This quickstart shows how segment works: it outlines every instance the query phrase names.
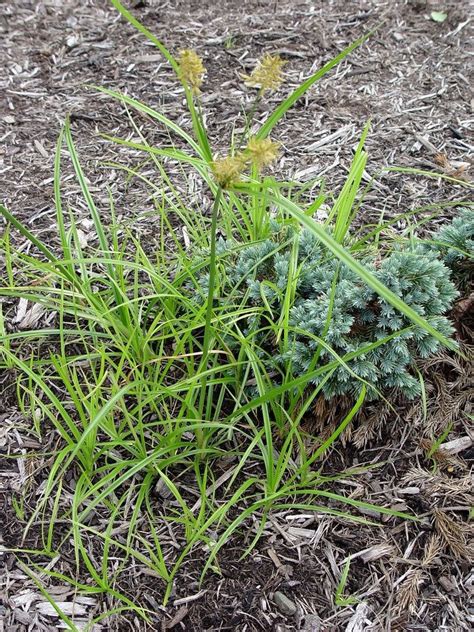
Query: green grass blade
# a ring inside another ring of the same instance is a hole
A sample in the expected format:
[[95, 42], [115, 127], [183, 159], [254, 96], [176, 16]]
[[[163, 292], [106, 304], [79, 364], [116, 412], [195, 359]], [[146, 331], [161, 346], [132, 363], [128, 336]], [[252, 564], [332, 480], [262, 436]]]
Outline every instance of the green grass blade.
[[92, 217], [102, 253], [108, 253], [109, 249], [101, 218], [88, 187], [84, 174], [82, 170], [71, 133], [69, 120], [67, 117], [64, 128], [64, 135], [69, 152], [80, 188], [89, 209], [91, 213]]
[[336, 217], [334, 232], [334, 238], [339, 244], [343, 244], [346, 235], [349, 229], [353, 217], [352, 211], [354, 203], [367, 162], [367, 154], [363, 150], [364, 145], [369, 129], [369, 122], [364, 129], [353, 160], [348, 176], [332, 210], [329, 217]]
[[191, 136], [184, 131], [181, 127], [159, 112], [135, 99], [125, 94], [102, 87], [98, 86], [90, 86], [95, 90], [108, 95], [116, 99], [125, 103], [135, 109], [145, 114], [158, 121], [178, 136], [182, 138], [197, 154], [203, 157], [200, 146], [194, 140]]
[[173, 56], [157, 37], [150, 31], [138, 20], [134, 17], [132, 13], [125, 8], [119, 0], [110, 0], [111, 4], [116, 8], [123, 17], [157, 47], [172, 67], [177, 76], [179, 76], [179, 67]]
[[205, 129], [201, 121], [201, 118], [195, 106], [192, 93], [186, 83], [180, 78], [179, 66], [173, 56], [159, 39], [138, 20], [123, 6], [119, 0], [110, 0], [113, 5], [127, 21], [131, 24], [159, 49], [171, 66], [177, 77], [183, 85], [185, 92], [188, 109], [192, 118], [193, 126], [199, 145], [204, 156], [209, 162], [212, 160], [212, 154]]
[[56, 264], [58, 263], [58, 259], [46, 245], [37, 238], [18, 220], [2, 205], [0, 203], [0, 214], [15, 228], [39, 250], [40, 250], [45, 257], [50, 261]]
[[385, 167], [382, 171], [391, 172], [404, 173], [406, 174], [419, 175], [427, 177], [443, 179], [450, 182], [457, 184], [470, 189], [474, 188], [474, 183], [451, 176], [447, 175], [449, 174], [434, 172], [415, 168], [403, 167]]
[[44, 587], [39, 578], [24, 564], [18, 559], [18, 563], [20, 567], [30, 578], [47, 601], [52, 607], [56, 613], [58, 618], [59, 618], [70, 632], [82, 632], [75, 625], [73, 621], [67, 616]]
[[311, 86], [328, 73], [331, 69], [337, 65], [354, 50], [365, 42], [371, 35], [374, 32], [372, 31], [358, 39], [347, 47], [340, 53], [326, 64], [319, 70], [310, 77], [289, 95], [274, 111], [260, 129], [256, 135], [259, 139], [267, 137], [278, 122], [294, 104], [298, 100], [308, 91]]
[[[72, 259], [72, 255], [64, 223], [64, 214], [62, 206], [61, 193], [61, 150], [64, 138], [64, 129], [61, 129], [57, 142], [54, 165], [54, 195], [58, 230], [61, 242], [63, 253], [65, 259]], [[74, 269], [72, 265], [68, 266], [71, 275], [74, 275]]]

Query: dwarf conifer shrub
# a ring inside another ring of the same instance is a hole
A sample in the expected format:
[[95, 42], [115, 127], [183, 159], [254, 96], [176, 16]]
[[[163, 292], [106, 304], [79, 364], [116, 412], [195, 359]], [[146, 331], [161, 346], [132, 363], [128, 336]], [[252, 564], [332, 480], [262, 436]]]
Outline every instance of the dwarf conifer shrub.
[[425, 251], [433, 252], [439, 255], [445, 264], [450, 268], [453, 280], [462, 294], [469, 292], [472, 284], [472, 274], [474, 266], [474, 210], [470, 208], [462, 208], [456, 217], [432, 234], [431, 240], [424, 244]]
[[463, 208], [458, 216], [453, 219], [450, 223], [442, 227], [434, 236], [435, 247], [438, 249], [447, 265], [453, 267], [458, 264], [472, 258], [474, 253], [474, 210], [470, 208]]
[[[412, 370], [417, 358], [425, 358], [438, 351], [439, 341], [424, 329], [414, 325], [390, 304], [378, 295], [353, 271], [330, 255], [313, 234], [306, 230], [285, 229], [278, 225], [270, 239], [240, 249], [232, 242], [221, 241], [218, 248], [223, 264], [222, 302], [228, 301], [230, 295], [239, 300], [261, 308], [260, 316], [247, 323], [247, 333], [255, 331], [261, 349], [265, 349], [264, 360], [281, 374], [290, 369], [295, 377], [315, 368], [315, 362], [330, 362], [337, 355], [341, 357], [386, 339], [384, 343], [358, 356], [347, 364], [338, 366], [321, 387], [326, 399], [344, 395], [358, 396], [364, 380], [369, 386], [369, 397], [374, 399], [394, 387], [410, 400], [420, 394], [420, 385]], [[419, 242], [397, 247], [381, 260], [364, 256], [362, 262], [373, 274], [408, 305], [446, 336], [450, 336], [454, 330], [444, 314], [450, 309], [457, 294], [448, 269], [436, 251], [427, 249]], [[280, 323], [289, 287], [293, 287], [292, 305], [289, 311], [289, 333], [286, 344], [272, 347], [274, 336], [270, 335], [271, 324]], [[203, 275], [200, 282], [206, 287], [207, 277]], [[321, 376], [311, 380], [316, 385], [320, 383]]]

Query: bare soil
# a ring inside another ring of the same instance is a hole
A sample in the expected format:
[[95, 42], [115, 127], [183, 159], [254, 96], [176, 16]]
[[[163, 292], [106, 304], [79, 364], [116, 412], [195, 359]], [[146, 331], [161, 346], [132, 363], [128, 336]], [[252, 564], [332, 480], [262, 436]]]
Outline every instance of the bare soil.
[[[366, 463], [380, 464], [374, 471], [340, 482], [337, 492], [419, 515], [418, 523], [376, 517], [381, 526], [354, 525], [320, 513], [303, 515], [297, 510], [273, 514], [257, 548], [246, 560], [239, 559], [248, 540], [232, 538], [220, 559], [221, 575], [209, 575], [199, 587], [201, 559], [190, 559], [177, 578], [172, 603], [163, 609], [161, 582], [134, 565], [122, 590], [155, 612], [151, 625], [123, 615], [97, 625], [94, 630], [280, 630], [320, 631], [333, 630], [472, 630], [474, 614], [468, 603], [473, 587], [470, 535], [472, 432], [469, 421], [472, 378], [468, 364], [445, 354], [422, 367], [427, 386], [428, 414], [425, 422], [419, 405], [400, 404], [397, 415], [389, 409], [369, 408], [324, 466], [329, 473]], [[370, 117], [368, 181], [388, 165], [440, 171], [468, 179], [474, 147], [469, 57], [472, 23], [468, 0], [447, 0], [438, 3], [421, 0], [242, 0], [238, 3], [221, 0], [135, 0], [133, 12], [175, 52], [191, 46], [204, 58], [208, 73], [203, 100], [215, 149], [225, 150], [245, 96], [239, 72], [248, 72], [263, 51], [277, 52], [288, 61], [287, 92], [359, 36], [380, 24], [369, 41], [316, 86], [279, 125], [275, 135], [285, 149], [277, 170], [302, 181], [322, 174], [336, 191], [344, 180], [362, 128]], [[69, 113], [79, 154], [99, 206], [108, 209], [106, 184], [112, 189], [118, 212], [151, 247], [155, 236], [154, 203], [145, 188], [135, 183], [127, 184], [119, 171], [104, 168], [106, 162], [136, 165], [137, 155], [101, 139], [98, 132], [125, 137], [131, 128], [122, 107], [90, 88], [91, 84], [122, 90], [183, 123], [185, 111], [177, 85], [158, 51], [121, 19], [106, 0], [8, 0], [0, 4], [0, 167], [3, 203], [55, 248], [57, 244], [52, 185], [54, 150], [60, 126]], [[14, 404], [14, 376], [3, 375], [0, 409], [0, 496], [2, 504], [2, 543], [9, 548], [38, 546], [39, 533], [22, 542], [23, 523], [11, 503], [27, 488], [26, 513], [47, 473], [47, 461], [25, 456], [43, 448], [27, 433], [31, 420], [22, 418]], [[0, 553], [0, 632], [57, 631], [65, 628], [13, 553]], [[384, 172], [367, 196], [360, 213], [365, 223], [442, 202], [463, 202], [467, 190], [451, 181]], [[80, 604], [84, 624], [111, 606], [112, 601], [75, 599], [73, 590], [43, 577], [50, 593], [60, 601]], [[65, 168], [65, 197], [80, 221], [88, 212]], [[344, 564], [350, 556], [351, 562], [345, 596], [356, 596], [356, 602], [335, 606], [334, 598]], [[454, 313], [465, 349], [472, 343], [469, 314], [461, 307]], [[453, 428], [432, 461], [425, 457], [432, 438], [439, 436], [450, 422]], [[139, 121], [150, 143], [160, 144], [164, 133], [144, 117]], [[75, 566], [72, 558], [51, 561], [51, 570], [68, 573]], [[431, 11], [443, 9], [448, 16], [442, 23], [432, 20]], [[209, 200], [197, 192], [197, 208], [206, 213]], [[287, 596], [296, 611], [287, 613], [278, 592]], [[262, 106], [258, 117], [264, 119], [269, 104]], [[444, 220], [452, 211], [448, 210], [430, 224]], [[432, 214], [429, 208], [417, 217]], [[256, 526], [249, 524], [249, 538]]]

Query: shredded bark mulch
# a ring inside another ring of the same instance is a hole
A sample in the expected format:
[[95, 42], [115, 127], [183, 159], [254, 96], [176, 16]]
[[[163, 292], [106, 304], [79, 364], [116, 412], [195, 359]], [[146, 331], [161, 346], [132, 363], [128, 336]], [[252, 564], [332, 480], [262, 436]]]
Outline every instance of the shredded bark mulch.
[[[94, 630], [284, 631], [369, 630], [472, 630], [474, 620], [468, 601], [473, 588], [470, 510], [472, 482], [469, 467], [472, 451], [471, 407], [472, 377], [468, 363], [456, 357], [442, 354], [422, 367], [427, 389], [427, 418], [419, 405], [400, 404], [397, 411], [371, 407], [344, 438], [324, 467], [328, 474], [369, 462], [379, 467], [338, 483], [336, 492], [420, 516], [417, 523], [371, 515], [381, 526], [362, 526], [317, 513], [288, 511], [272, 514], [257, 548], [244, 561], [239, 559], [248, 541], [234, 537], [219, 558], [221, 575], [210, 573], [200, 586], [201, 559], [190, 558], [177, 578], [171, 603], [163, 609], [161, 581], [134, 565], [120, 589], [154, 612], [151, 625], [124, 614], [95, 625]], [[241, 105], [248, 97], [239, 73], [249, 72], [263, 51], [278, 53], [288, 61], [284, 95], [360, 35], [380, 25], [369, 41], [316, 86], [279, 124], [274, 136], [284, 147], [277, 171], [302, 181], [324, 176], [332, 190], [340, 190], [364, 124], [371, 119], [366, 182], [378, 175], [362, 206], [360, 223], [376, 222], [421, 207], [417, 219], [432, 215], [435, 204], [467, 200], [467, 190], [451, 181], [380, 171], [387, 166], [401, 166], [445, 173], [468, 181], [474, 147], [472, 102], [469, 86], [469, 43], [473, 25], [468, 1], [380, 0], [242, 0], [239, 4], [224, 0], [131, 1], [135, 15], [175, 53], [191, 46], [204, 58], [208, 73], [202, 98], [215, 150], [225, 152], [234, 125], [242, 124]], [[125, 138], [132, 128], [122, 106], [89, 87], [96, 85], [124, 91], [185, 125], [186, 115], [178, 85], [159, 52], [121, 18], [106, 0], [17, 0], [0, 4], [0, 166], [3, 203], [54, 249], [58, 247], [53, 196], [53, 158], [58, 132], [68, 113], [78, 151], [97, 203], [107, 223], [108, 186], [113, 193], [118, 213], [151, 248], [155, 240], [156, 216], [150, 192], [105, 163], [137, 164], [139, 154], [102, 140], [98, 131]], [[15, 405], [14, 375], [1, 376], [0, 487], [3, 547], [40, 547], [40, 534], [32, 531], [23, 542], [24, 521], [49, 470], [46, 458], [47, 447], [30, 436], [31, 420], [22, 417]], [[21, 556], [0, 552], [0, 631], [57, 630], [66, 628], [21, 564]], [[66, 585], [41, 575], [50, 593], [80, 629], [115, 603], [101, 596], [79, 597]], [[65, 163], [64, 194], [85, 236], [93, 245], [86, 207]], [[463, 297], [453, 314], [466, 352], [472, 344], [472, 298]], [[159, 145], [167, 136], [146, 117], [135, 116], [149, 142]], [[47, 562], [49, 570], [74, 574], [74, 553]], [[342, 605], [334, 600], [346, 560], [351, 562]], [[207, 212], [210, 201], [198, 191], [187, 191], [199, 211]], [[443, 443], [428, 457], [435, 440], [450, 423], [452, 428]], [[282, 97], [280, 93], [261, 105], [258, 120]], [[440, 23], [431, 18], [432, 11], [445, 11], [447, 18]], [[452, 214], [448, 207], [430, 226]], [[248, 523], [249, 539], [259, 525]], [[22, 492], [26, 492], [24, 507], [17, 506]]]

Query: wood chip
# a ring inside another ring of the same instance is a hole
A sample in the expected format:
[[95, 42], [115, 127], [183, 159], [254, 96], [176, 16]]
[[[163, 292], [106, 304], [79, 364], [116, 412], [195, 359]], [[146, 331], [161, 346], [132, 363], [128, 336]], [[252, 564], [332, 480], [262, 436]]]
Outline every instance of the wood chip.
[[467, 436], [463, 436], [442, 444], [438, 448], [444, 452], [451, 455], [457, 454], [463, 451], [469, 449], [473, 445], [473, 441], [471, 437]]

